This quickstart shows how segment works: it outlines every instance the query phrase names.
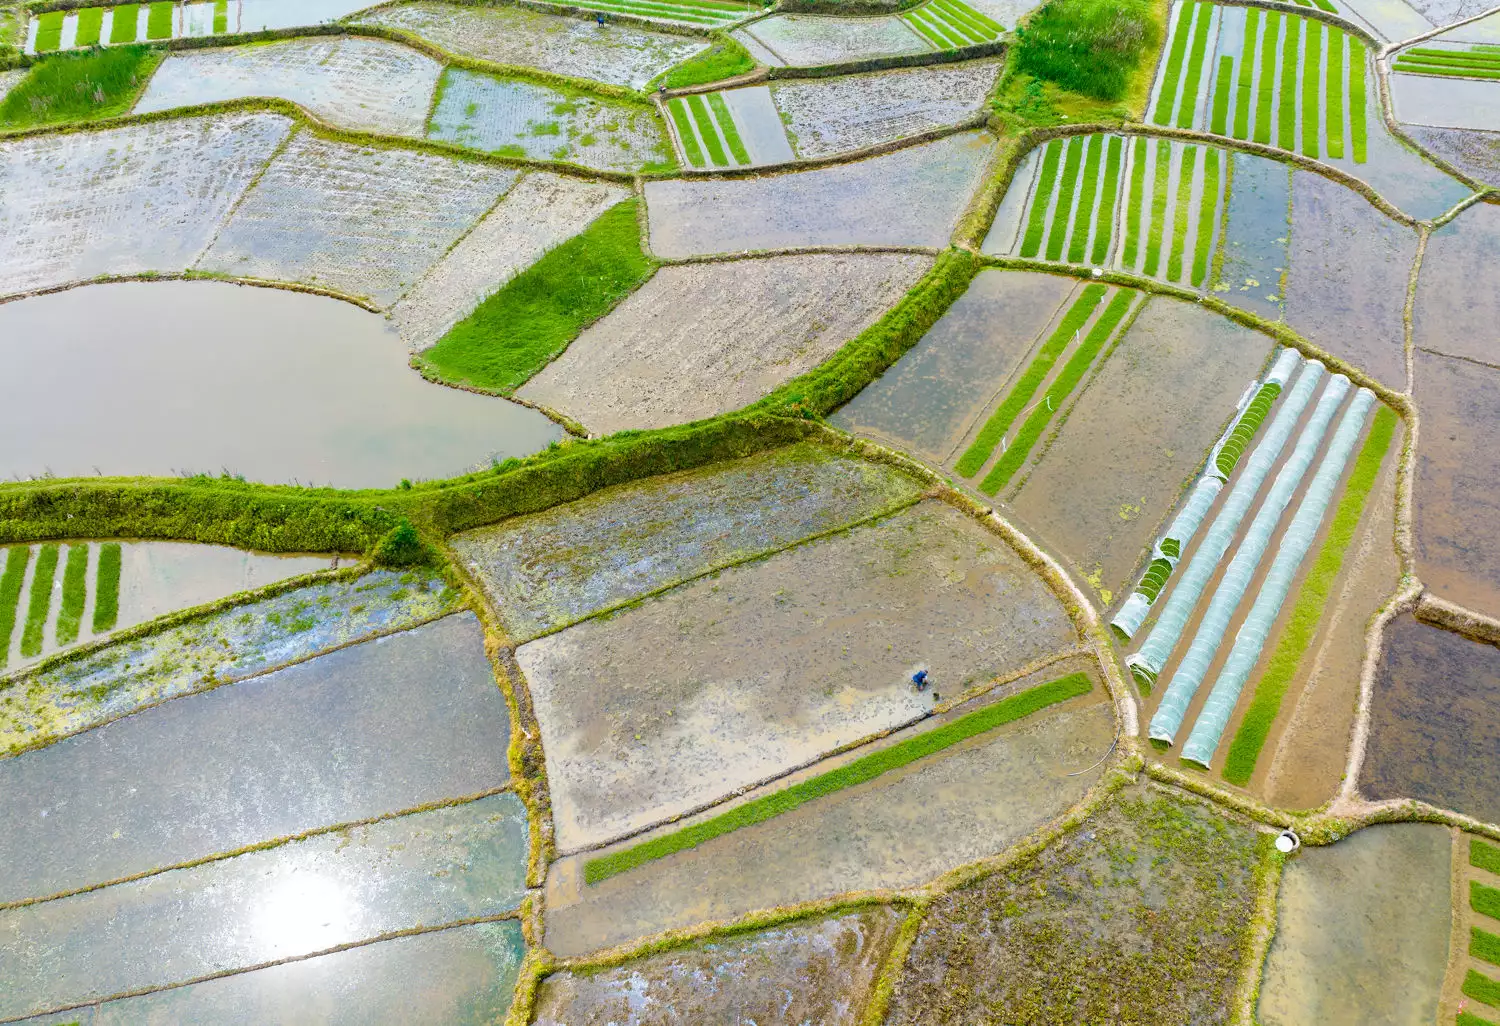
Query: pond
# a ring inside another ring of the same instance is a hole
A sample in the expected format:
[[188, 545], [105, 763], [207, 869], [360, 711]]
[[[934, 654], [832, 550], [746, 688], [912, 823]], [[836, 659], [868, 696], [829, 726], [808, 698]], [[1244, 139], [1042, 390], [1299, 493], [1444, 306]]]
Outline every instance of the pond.
[[382, 316], [318, 295], [216, 282], [170, 281], [97, 285], [0, 305], [0, 356], [8, 372], [0, 380], [0, 478], [231, 473], [261, 482], [392, 488], [402, 479], [450, 477], [498, 459], [535, 452], [563, 436], [561, 428], [537, 411], [507, 401], [430, 384], [406, 365], [406, 347]]

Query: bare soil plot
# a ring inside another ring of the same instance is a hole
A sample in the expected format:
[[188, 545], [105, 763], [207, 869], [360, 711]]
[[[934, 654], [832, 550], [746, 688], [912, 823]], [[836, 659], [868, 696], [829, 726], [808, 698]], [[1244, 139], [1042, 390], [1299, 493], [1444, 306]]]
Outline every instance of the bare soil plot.
[[1292, 180], [1293, 225], [1284, 297], [1285, 320], [1300, 334], [1396, 390], [1404, 390], [1406, 380], [1404, 306], [1417, 246], [1416, 232], [1386, 218], [1360, 195], [1314, 173], [1294, 170]]
[[546, 946], [557, 954], [574, 955], [703, 921], [730, 918], [761, 908], [823, 898], [850, 891], [917, 886], [957, 867], [1004, 850], [1077, 802], [1098, 776], [1098, 766], [1115, 737], [1113, 714], [1100, 689], [1071, 705], [1010, 724], [854, 788], [842, 790], [789, 812], [590, 886], [583, 885], [583, 855], [557, 862], [548, 876]]
[[1272, 347], [1261, 335], [1187, 303], [1157, 298], [1149, 302], [1100, 369], [1010, 503], [1023, 520], [1033, 526], [1090, 581], [1104, 607], [1130, 583], [1131, 575], [1208, 449], [1219, 436], [1246, 383], [1257, 376]]
[[170, 55], [156, 71], [134, 110], [140, 113], [249, 97], [278, 97], [301, 105], [319, 119], [337, 127], [413, 137], [422, 135], [431, 98], [442, 68], [437, 61], [419, 52], [382, 40], [345, 37], [290, 40], [262, 46], [184, 51]]
[[911, 254], [805, 254], [762, 259], [665, 267], [603, 319], [585, 330], [565, 352], [518, 391], [520, 397], [566, 413], [597, 433], [664, 426], [688, 422], [743, 407], [788, 380], [810, 370], [867, 327], [900, 298], [932, 264], [928, 257]]
[[1434, 1020], [1448, 956], [1451, 835], [1447, 827], [1422, 823], [1370, 826], [1327, 848], [1305, 849], [1287, 865], [1279, 888], [1276, 930], [1261, 983], [1258, 1016], [1266, 1026], [1301, 1026], [1305, 1023], [1343, 1021], [1389, 1026]]
[[300, 133], [270, 165], [248, 193], [197, 265], [201, 269], [234, 275], [321, 285], [386, 304], [393, 303], [474, 224], [519, 177], [514, 171], [423, 153], [353, 146]]
[[539, 988], [533, 1022], [538, 1026], [690, 1026], [710, 1022], [764, 1023], [781, 1022], [817, 1023], [821, 1026], [854, 1026], [904, 918], [901, 912], [878, 906], [862, 912], [785, 926], [661, 953], [611, 969], [589, 974], [558, 973], [545, 979]]
[[917, 499], [919, 482], [885, 465], [844, 457], [807, 443], [731, 462], [604, 489], [580, 500], [451, 538], [450, 545], [478, 578], [513, 639], [523, 640], [721, 566], [857, 521]]
[[1495, 443], [1500, 415], [1500, 369], [1417, 351], [1415, 396], [1421, 412], [1423, 429], [1418, 453], [1415, 495], [1415, 537], [1418, 574], [1426, 586], [1441, 597], [1494, 616], [1500, 615], [1500, 539], [1493, 528], [1500, 522], [1500, 452]]
[[980, 110], [998, 72], [999, 62], [984, 61], [964, 64], [899, 70], [836, 78], [778, 81], [771, 86], [772, 94], [799, 156], [807, 159], [855, 150], [961, 122]]
[[1500, 133], [1477, 132], [1465, 130], [1407, 126], [1407, 131], [1417, 144], [1450, 162], [1463, 172], [1484, 183], [1492, 185], [1500, 181]]
[[1490, 822], [1500, 822], [1500, 769], [1493, 756], [1500, 742], [1500, 721], [1494, 713], [1500, 700], [1500, 648], [1419, 622], [1405, 615], [1388, 626], [1372, 698], [1370, 739], [1359, 782], [1360, 792], [1371, 799], [1415, 798]]
[[664, 126], [650, 105], [628, 104], [582, 93], [571, 93], [519, 79], [511, 79], [450, 67], [444, 74], [428, 126], [426, 137], [507, 156], [564, 161], [592, 168], [626, 171], [672, 168], [673, 161]]
[[[0, 763], [5, 792], [13, 797], [1, 810], [0, 851], [7, 867], [0, 900], [9, 901], [77, 888], [295, 833], [503, 786], [510, 776], [504, 750], [510, 727], [507, 711], [483, 650], [482, 633], [473, 614], [463, 614], [390, 638], [369, 642], [238, 684], [185, 697]], [[44, 810], [67, 807], [68, 815], [42, 816]]]
[[467, 804], [411, 814], [56, 900], [0, 912], [0, 927], [9, 942], [0, 949], [0, 972], [9, 983], [0, 1001], [0, 1014], [12, 1015], [56, 1009], [111, 995], [181, 983], [213, 973], [274, 962], [418, 926], [434, 926], [515, 910], [525, 891], [528, 837], [525, 807], [512, 793], [501, 793]]
[[212, 239], [222, 219], [292, 128], [289, 119], [269, 114], [236, 114], [168, 121], [96, 132], [44, 135], [0, 143], [0, 295], [113, 274], [185, 270]]
[[1070, 644], [1074, 631], [1059, 603], [1016, 554], [980, 525], [948, 506], [930, 500], [903, 513], [694, 581], [608, 618], [591, 620], [520, 647], [515, 656], [526, 675], [542, 730], [559, 848], [569, 850], [623, 836], [806, 764], [844, 745], [915, 720], [931, 709], [933, 698], [910, 688], [910, 675], [923, 666], [945, 691], [989, 680]]
[[58, 1021], [78, 1021], [80, 1026], [125, 1026], [147, 1022], [211, 1022], [225, 1026], [259, 1026], [271, 1022], [290, 1022], [314, 1013], [339, 1026], [379, 1022], [499, 1022], [509, 1009], [525, 946], [519, 921], [507, 920], [458, 927], [385, 941], [134, 998], [128, 998], [64, 1014]]
[[604, 211], [628, 196], [626, 189], [600, 182], [590, 182], [546, 173], [527, 174], [484, 219], [421, 278], [391, 309], [390, 316], [407, 347], [415, 351], [431, 346], [487, 298], [549, 250], [581, 232]]
[[595, 21], [544, 13], [520, 7], [479, 7], [422, 0], [378, 9], [361, 16], [358, 22], [408, 31], [454, 54], [640, 89], [656, 76], [708, 47], [707, 41], [679, 35], [648, 31], [622, 24], [598, 25]]
[[1435, 25], [1445, 25], [1481, 14], [1491, 9], [1493, 5], [1486, 0], [1411, 0], [1411, 5]]
[[1415, 346], [1500, 367], [1500, 290], [1477, 287], [1476, 276], [1500, 264], [1500, 205], [1479, 202], [1430, 236], [1419, 275], [1413, 313]]
[[[773, 248], [828, 245], [947, 246], [952, 230], [993, 156], [994, 138], [984, 132], [962, 134], [850, 164], [752, 179], [713, 181], [649, 181], [644, 189], [650, 216], [650, 244], [658, 256], [677, 257]], [[871, 203], [871, 195], [900, 196], [900, 202]]]
[[1226, 1024], [1254, 907], [1254, 874], [1266, 842], [1252, 828], [1150, 787], [1131, 790], [1039, 855], [980, 883], [942, 898], [932, 906], [910, 952], [885, 1021], [890, 1024], [965, 1024], [988, 1020], [1037, 1024], [1192, 1022]]
[[1404, 123], [1432, 127], [1494, 132], [1500, 131], [1500, 83], [1447, 76], [1438, 77], [1410, 74], [1393, 74], [1390, 79], [1392, 99], [1397, 118]]
[[858, 61], [876, 57], [929, 52], [934, 47], [898, 17], [874, 17], [844, 18], [816, 15], [785, 14], [764, 19], [740, 31], [765, 47], [787, 66], [818, 66]]
[[989, 269], [980, 272], [971, 285], [912, 350], [829, 419], [839, 427], [885, 441], [939, 463], [951, 464], [976, 420], [990, 410], [1007, 381], [1018, 371], [1033, 345], [1078, 286], [1075, 280], [1067, 277]]

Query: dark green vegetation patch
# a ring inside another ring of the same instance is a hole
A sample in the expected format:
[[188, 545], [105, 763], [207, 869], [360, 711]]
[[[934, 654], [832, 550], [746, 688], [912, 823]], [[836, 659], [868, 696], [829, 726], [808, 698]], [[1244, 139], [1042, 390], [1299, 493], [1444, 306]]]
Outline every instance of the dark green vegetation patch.
[[1470, 864], [1478, 868], [1500, 875], [1500, 848], [1473, 837], [1470, 844]]
[[162, 59], [162, 54], [146, 46], [123, 46], [55, 56], [39, 62], [30, 72], [0, 103], [0, 127], [15, 128], [111, 116], [127, 112]]
[[1117, 101], [1126, 97], [1132, 78], [1144, 59], [1155, 50], [1161, 36], [1149, 0], [1051, 0], [1021, 29], [1012, 55], [1015, 69], [1098, 100]]

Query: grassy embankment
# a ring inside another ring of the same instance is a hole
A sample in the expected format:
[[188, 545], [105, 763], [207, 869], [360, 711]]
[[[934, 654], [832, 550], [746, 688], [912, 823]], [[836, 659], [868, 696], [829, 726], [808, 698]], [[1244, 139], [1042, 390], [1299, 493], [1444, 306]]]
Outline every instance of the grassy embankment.
[[124, 113], [132, 106], [163, 57], [162, 53], [149, 47], [132, 45], [62, 54], [39, 61], [0, 103], [0, 128], [18, 128], [107, 117]]

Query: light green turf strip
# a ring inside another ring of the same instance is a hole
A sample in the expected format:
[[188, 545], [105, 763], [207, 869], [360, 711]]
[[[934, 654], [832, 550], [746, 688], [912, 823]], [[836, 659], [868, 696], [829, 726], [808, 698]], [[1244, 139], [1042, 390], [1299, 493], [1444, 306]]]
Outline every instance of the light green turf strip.
[[172, 37], [174, 25], [175, 4], [174, 0], [157, 0], [148, 7], [147, 33], [148, 40], [168, 39]]
[[1147, 140], [1143, 137], [1136, 137], [1132, 161], [1131, 178], [1126, 212], [1126, 223], [1123, 247], [1122, 264], [1125, 269], [1135, 271], [1138, 262], [1140, 227], [1144, 202], [1144, 180], [1147, 157]]
[[737, 129], [731, 113], [722, 94], [717, 92], [708, 95], [707, 101], [732, 156], [739, 165], [749, 165], [750, 158]]
[[1162, 86], [1152, 118], [1153, 123], [1164, 126], [1171, 123], [1181, 77], [1183, 61], [1191, 35], [1192, 21], [1200, 6], [1208, 10], [1208, 4], [1201, 5], [1191, 0], [1182, 0], [1179, 9], [1179, 16], [1173, 28], [1171, 47], [1163, 75]]
[[925, 38], [935, 47], [940, 50], [948, 49], [949, 45], [945, 38], [939, 35], [927, 26], [925, 22], [917, 18], [912, 14], [906, 14], [901, 17], [909, 26]]
[[1260, 13], [1258, 8], [1250, 7], [1246, 12], [1245, 37], [1240, 57], [1236, 87], [1235, 116], [1232, 135], [1238, 139], [1249, 139], [1253, 91], [1253, 79], [1258, 33], [1260, 26]]
[[1467, 1011], [1460, 1011], [1455, 1021], [1455, 1026], [1496, 1026], [1496, 1024]]
[[228, 27], [228, 0], [215, 0], [213, 23], [213, 34], [221, 34], [226, 32]]
[[1394, 435], [1397, 418], [1392, 411], [1383, 405], [1378, 408], [1373, 424], [1356, 460], [1324, 542], [1305, 577], [1295, 603], [1263, 673], [1255, 688], [1252, 700], [1230, 746], [1223, 772], [1224, 778], [1237, 786], [1246, 786], [1286, 694], [1313, 640], [1369, 495], [1372, 490]]
[[704, 167], [704, 156], [697, 140], [684, 102], [679, 97], [668, 101], [666, 106], [675, 126], [685, 155], [692, 167]]
[[1174, 282], [1181, 281], [1187, 241], [1192, 227], [1192, 192], [1197, 170], [1198, 146], [1188, 146], [1184, 149], [1175, 200], [1173, 218], [1174, 225], [1173, 238], [1168, 263], [1167, 279]]
[[656, 859], [696, 847], [716, 837], [766, 821], [817, 799], [871, 780], [947, 748], [1048, 707], [1088, 693], [1093, 686], [1087, 675], [1080, 672], [1022, 691], [934, 729], [873, 752], [843, 766], [753, 800], [707, 820], [633, 846], [586, 862], [585, 879], [590, 886]]
[[1123, 151], [1123, 139], [1112, 136], [1108, 138], [1105, 178], [1098, 206], [1094, 229], [1094, 242], [1090, 262], [1096, 266], [1101, 266], [1107, 258], [1113, 234], [1114, 216], [1118, 197]]
[[1047, 211], [1055, 189], [1057, 169], [1063, 146], [1062, 140], [1054, 139], [1048, 143], [1043, 155], [1041, 170], [1035, 191], [1031, 199], [1031, 208], [1020, 254], [1022, 258], [1030, 259], [1036, 256], [1041, 248], [1046, 222]]
[[692, 94], [686, 98], [689, 109], [698, 128], [709, 158], [713, 165], [717, 167], [728, 166], [730, 162], [706, 104], [701, 94]]
[[1395, 71], [1410, 74], [1416, 74], [1441, 77], [1486, 80], [1495, 80], [1500, 79], [1500, 70], [1489, 71], [1470, 68], [1461, 69], [1423, 65], [1412, 65], [1398, 61], [1394, 66]]
[[1006, 485], [1020, 468], [1055, 415], [1077, 386], [1117, 327], [1134, 298], [1134, 293], [1128, 290], [1117, 293], [1046, 391], [1047, 402], [1036, 404], [1010, 444], [980, 484], [979, 490], [992, 497]]
[[1478, 927], [1471, 927], [1471, 935], [1469, 951], [1470, 955], [1492, 964], [1500, 965], [1500, 937]]
[[1104, 145], [1104, 135], [1093, 135], [1088, 138], [1077, 209], [1073, 217], [1067, 259], [1071, 263], [1081, 263], [1085, 260], [1089, 233], [1091, 227], [1096, 193], [1098, 188], [1100, 163]]
[[1202, 79], [1203, 66], [1207, 52], [1209, 32], [1215, 8], [1212, 4], [1200, 4], [1200, 13], [1197, 21], [1189, 59], [1186, 78], [1179, 104], [1176, 122], [1177, 128], [1190, 129], [1194, 127], [1197, 109], [1197, 98]]
[[1271, 124], [1274, 110], [1276, 65], [1278, 36], [1281, 25], [1281, 15], [1276, 12], [1268, 12], [1265, 17], [1265, 32], [1261, 40], [1259, 55], [1259, 80], [1257, 85], [1256, 108], [1253, 141], [1267, 145], [1271, 144]]
[[38, 557], [29, 598], [27, 616], [21, 639], [20, 651], [23, 657], [31, 657], [40, 654], [43, 644], [46, 621], [50, 611], [53, 589], [60, 550], [59, 545], [54, 543], [43, 546]]
[[1361, 41], [1351, 36], [1348, 68], [1349, 78], [1349, 91], [1350, 139], [1353, 159], [1356, 164], [1363, 164], [1367, 160], [1366, 81], [1365, 75], [1366, 55], [1365, 47]]
[[1197, 214], [1197, 233], [1195, 242], [1191, 284], [1195, 288], [1201, 287], [1206, 277], [1218, 207], [1220, 188], [1219, 189], [1220, 153], [1217, 149], [1205, 148], [1204, 184]]
[[38, 23], [37, 32], [34, 43], [34, 52], [40, 54], [59, 50], [65, 15], [64, 11], [45, 12], [38, 17]]
[[1233, 58], [1226, 55], [1219, 58], [1217, 74], [1215, 80], [1210, 128], [1212, 134], [1227, 135], [1233, 68]]
[[1344, 57], [1346, 34], [1340, 29], [1330, 27], [1328, 43], [1328, 59], [1325, 87], [1328, 158], [1341, 160], [1344, 156], [1344, 92], [1345, 88]]
[[1313, 0], [1314, 5], [1319, 9], [1328, 13], [1338, 13], [1337, 8], [1328, 0]]
[[1471, 838], [1469, 864], [1500, 876], [1500, 848], [1477, 838]]
[[109, 41], [112, 44], [134, 42], [137, 37], [139, 4], [124, 4], [113, 7], [112, 23]]
[[1088, 284], [1066, 313], [1052, 334], [1040, 348], [1024, 373], [981, 429], [974, 442], [958, 462], [955, 469], [962, 477], [970, 478], [982, 468], [1003, 438], [1005, 432], [1019, 415], [1026, 409], [1059, 356], [1092, 314], [1104, 297], [1107, 287], [1097, 283]]
[[1470, 905], [1473, 910], [1488, 917], [1500, 920], [1500, 889], [1474, 881], [1470, 881]]
[[95, 606], [92, 619], [92, 629], [94, 634], [101, 634], [113, 629], [118, 619], [118, 603], [122, 564], [122, 549], [120, 543], [106, 543], [101, 546], [95, 581]]
[[920, 20], [928, 27], [930, 33], [935, 35], [942, 41], [938, 44], [944, 49], [955, 49], [964, 45], [964, 39], [956, 34], [944, 23], [927, 10], [920, 8], [911, 12], [911, 16]]
[[1304, 25], [1304, 19], [1296, 17], [1284, 18], [1285, 31], [1282, 43], [1281, 66], [1282, 77], [1277, 91], [1278, 111], [1277, 147], [1290, 152], [1296, 152], [1296, 127], [1298, 91], [1297, 86], [1299, 30]]
[[74, 46], [79, 47], [93, 46], [99, 44], [104, 9], [99, 7], [79, 8], [76, 24]]
[[1468, 970], [1461, 988], [1463, 994], [1484, 1004], [1494, 1007], [1500, 1007], [1500, 982], [1493, 979], [1475, 970]]
[[1481, 50], [1459, 51], [1434, 48], [1414, 47], [1397, 55], [1397, 60], [1409, 57], [1431, 58], [1439, 62], [1448, 63], [1500, 64], [1500, 52]]
[[1076, 197], [1077, 178], [1084, 147], [1084, 137], [1074, 136], [1068, 142], [1061, 180], [1058, 191], [1058, 202], [1049, 233], [1045, 256], [1047, 260], [1060, 260], [1063, 252], [1067, 229]]
[[30, 559], [30, 548], [24, 545], [9, 548], [6, 555], [5, 568], [0, 578], [0, 669], [6, 665], [19, 613], [19, 597], [24, 584], [25, 571]]
[[990, 38], [984, 29], [970, 23], [960, 14], [950, 10], [935, 0], [925, 8], [930, 16], [946, 26], [954, 34], [961, 36], [968, 45], [986, 42]]
[[1302, 154], [1315, 160], [1320, 157], [1320, 132], [1321, 112], [1318, 105], [1321, 95], [1320, 69], [1322, 64], [1323, 25], [1320, 21], [1308, 20], [1304, 31], [1305, 37], [1302, 96]]
[[87, 570], [89, 547], [86, 543], [69, 545], [63, 576], [63, 590], [60, 610], [55, 629], [56, 643], [60, 646], [72, 644], [78, 638], [87, 592]]
[[945, 11], [955, 18], [960, 19], [973, 27], [986, 33], [988, 39], [993, 39], [1005, 31], [1004, 26], [983, 13], [958, 0], [933, 0], [933, 6]]
[[1160, 268], [1162, 237], [1165, 229], [1171, 166], [1171, 146], [1167, 140], [1157, 140], [1156, 163], [1153, 188], [1150, 225], [1146, 239], [1146, 252], [1143, 273], [1148, 276], [1155, 276]]

